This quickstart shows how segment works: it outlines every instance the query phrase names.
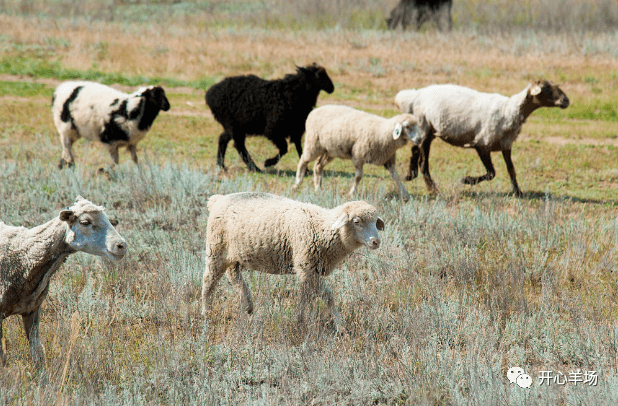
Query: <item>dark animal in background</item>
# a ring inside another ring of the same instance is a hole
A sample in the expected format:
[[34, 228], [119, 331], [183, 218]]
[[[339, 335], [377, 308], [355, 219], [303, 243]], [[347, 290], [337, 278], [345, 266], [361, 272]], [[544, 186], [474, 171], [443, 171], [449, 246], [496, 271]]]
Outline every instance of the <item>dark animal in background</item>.
[[288, 150], [287, 137], [295, 146], [300, 158], [302, 152], [301, 139], [305, 129], [305, 122], [308, 115], [316, 105], [319, 92], [323, 90], [331, 94], [334, 90], [334, 86], [324, 67], [314, 64], [304, 67], [296, 67], [296, 74], [288, 74], [284, 78], [273, 80], [266, 80], [253, 75], [229, 77], [209, 88], [205, 95], [206, 103], [210, 108], [216, 120], [223, 126], [224, 132], [220, 135], [217, 156], [217, 165], [225, 169], [224, 158], [228, 143], [233, 139], [235, 148], [250, 171], [261, 172], [252, 159], [245, 146], [246, 135], [262, 135], [269, 139], [279, 150], [277, 155], [265, 161], [264, 167], [274, 166]]
[[60, 135], [63, 150], [59, 168], [75, 164], [71, 149], [74, 142], [82, 137], [90, 140], [101, 141], [107, 149], [114, 163], [118, 163], [118, 148], [125, 147], [130, 151], [133, 162], [138, 163], [136, 151], [136, 144], [143, 139], [161, 110], [166, 111], [170, 109], [170, 104], [162, 87], [158, 86], [143, 87], [130, 94], [125, 93], [100, 83], [83, 81], [68, 81], [62, 83], [55, 89], [52, 100], [52, 110], [54, 121]]
[[434, 20], [440, 30], [452, 30], [452, 21], [451, 14], [452, 0], [400, 0], [400, 3], [391, 11], [390, 16], [386, 21], [389, 29], [394, 30], [400, 24], [405, 31], [409, 25], [414, 24], [414, 28], [417, 30], [426, 22], [430, 20]]

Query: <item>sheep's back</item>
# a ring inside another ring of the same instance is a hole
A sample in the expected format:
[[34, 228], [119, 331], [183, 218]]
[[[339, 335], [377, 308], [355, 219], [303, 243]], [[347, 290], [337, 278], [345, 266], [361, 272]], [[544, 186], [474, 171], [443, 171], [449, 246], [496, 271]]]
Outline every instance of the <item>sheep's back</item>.
[[[306, 142], [316, 143], [332, 157], [345, 158], [350, 158], [354, 155], [360, 154], [364, 155], [369, 154], [373, 151], [378, 151], [381, 159], [383, 144], [391, 141], [392, 125], [389, 120], [382, 117], [345, 106], [335, 105], [327, 105], [318, 108], [311, 112], [307, 120]], [[366, 162], [372, 162], [374, 157], [368, 156]], [[404, 145], [405, 140], [401, 140]]]
[[482, 93], [465, 87], [454, 85], [433, 85], [419, 90], [412, 101], [411, 107], [421, 126], [430, 125], [436, 132], [437, 136], [454, 145], [462, 146], [475, 144], [483, 140], [485, 129], [501, 115], [501, 111], [509, 98], [499, 94]]
[[306, 255], [304, 251], [316, 243], [312, 225], [313, 217], [326, 209], [274, 195], [259, 193], [238, 193], [219, 197], [209, 207], [210, 211], [207, 228], [207, 255], [213, 256], [224, 255], [227, 263], [238, 262], [250, 269], [270, 273], [291, 273], [294, 258]]
[[[216, 120], [223, 125], [232, 127], [246, 125], [256, 121], [261, 115], [264, 102], [264, 94], [265, 86], [267, 81], [254, 75], [230, 77], [210, 87], [206, 94], [206, 102], [213, 114]], [[255, 123], [254, 126], [263, 127], [265, 120], [260, 123]]]

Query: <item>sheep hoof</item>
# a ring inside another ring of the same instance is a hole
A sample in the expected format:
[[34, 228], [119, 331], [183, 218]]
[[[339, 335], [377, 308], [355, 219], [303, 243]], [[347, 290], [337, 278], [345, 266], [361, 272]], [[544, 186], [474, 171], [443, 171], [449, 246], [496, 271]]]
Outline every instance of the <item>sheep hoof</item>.
[[69, 167], [69, 168], [74, 166], [74, 164], [73, 162], [69, 162], [61, 158], [60, 163], [59, 161], [58, 168], [60, 169], [64, 169], [65, 167]]
[[463, 178], [462, 178], [461, 182], [464, 184], [473, 185], [477, 185], [475, 184], [479, 183], [477, 177], [467, 176]]
[[410, 181], [414, 179], [418, 176], [418, 171], [412, 171], [414, 172], [409, 172], [407, 176], [405, 178], [404, 177], [405, 181]]
[[520, 192], [522, 191], [518, 189], [513, 191], [513, 195], [518, 198], [523, 198], [524, 196], [523, 192]]
[[278, 163], [279, 159], [275, 158], [271, 158], [266, 160], [265, 159], [264, 166], [266, 167], [270, 167], [275, 165]]

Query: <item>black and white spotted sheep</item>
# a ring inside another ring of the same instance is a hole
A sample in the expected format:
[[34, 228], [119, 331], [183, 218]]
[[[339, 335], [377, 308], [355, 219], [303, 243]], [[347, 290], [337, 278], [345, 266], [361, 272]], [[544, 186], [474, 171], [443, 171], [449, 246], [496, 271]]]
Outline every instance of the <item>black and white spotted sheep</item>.
[[171, 108], [163, 87], [157, 86], [142, 87], [130, 94], [125, 93], [100, 83], [84, 81], [68, 81], [62, 83], [55, 89], [52, 100], [52, 110], [54, 121], [59, 133], [63, 151], [59, 167], [74, 165], [74, 160], [71, 150], [73, 143], [80, 138], [99, 141], [105, 145], [114, 163], [118, 164], [118, 148], [125, 147], [130, 151], [133, 162], [137, 163], [136, 144], [143, 139], [161, 110], [167, 111]]

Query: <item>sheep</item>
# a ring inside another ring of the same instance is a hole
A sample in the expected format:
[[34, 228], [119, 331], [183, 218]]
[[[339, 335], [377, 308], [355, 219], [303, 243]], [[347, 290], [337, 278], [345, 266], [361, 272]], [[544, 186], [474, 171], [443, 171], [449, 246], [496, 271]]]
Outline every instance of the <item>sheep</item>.
[[264, 167], [273, 167], [288, 150], [287, 137], [294, 144], [300, 158], [302, 153], [301, 138], [305, 130], [305, 123], [307, 116], [315, 106], [321, 89], [331, 94], [334, 90], [334, 86], [325, 69], [314, 62], [311, 66], [296, 67], [297, 73], [286, 75], [283, 79], [265, 80], [253, 75], [229, 77], [214, 85], [206, 92], [205, 99], [215, 118], [223, 126], [224, 132], [219, 136], [217, 156], [217, 165], [225, 170], [224, 160], [228, 142], [233, 139], [235, 148], [250, 171], [261, 172], [252, 159], [245, 146], [246, 135], [263, 135], [278, 148], [278, 155], [265, 160]]
[[[44, 371], [44, 348], [40, 342], [39, 327], [40, 307], [48, 292], [50, 279], [70, 254], [80, 251], [118, 261], [124, 257], [127, 252], [127, 243], [116, 231], [103, 211], [103, 207], [97, 206], [79, 195], [74, 205], [61, 211], [59, 216], [46, 223], [30, 229], [10, 226], [0, 221], [0, 341], [2, 337], [2, 320], [13, 315], [21, 315], [25, 332], [29, 342], [31, 355], [37, 370]], [[6, 362], [3, 346], [0, 346], [0, 365], [4, 366]]]
[[206, 262], [202, 288], [202, 312], [205, 317], [209, 314], [214, 289], [224, 272], [241, 297], [241, 309], [250, 314], [254, 311], [250, 292], [240, 272], [245, 269], [278, 275], [295, 273], [301, 281], [301, 297], [298, 313], [298, 322], [302, 325], [307, 304], [319, 293], [331, 312], [339, 333], [344, 329], [341, 317], [334, 304], [334, 296], [322, 278], [330, 275], [337, 266], [356, 249], [364, 245], [372, 250], [379, 248], [381, 242], [377, 230], [384, 230], [384, 222], [377, 214], [376, 207], [361, 201], [348, 202], [329, 210], [313, 204], [304, 203], [268, 193], [243, 192], [224, 195], [215, 195], [210, 197], [207, 204], [209, 211], [206, 242]]
[[314, 185], [317, 193], [321, 185], [324, 167], [335, 158], [351, 159], [355, 168], [355, 181], [348, 195], [353, 196], [363, 175], [363, 164], [368, 163], [384, 166], [389, 172], [397, 185], [404, 200], [409, 200], [409, 195], [399, 178], [396, 169], [396, 151], [405, 145], [408, 140], [414, 143], [420, 142], [420, 136], [415, 117], [410, 114], [402, 114], [388, 119], [341, 105], [324, 105], [311, 112], [307, 118], [304, 151], [298, 163], [294, 188], [298, 189], [304, 177], [308, 163], [317, 158], [314, 167]]
[[445, 25], [446, 30], [450, 31], [452, 28], [452, 19], [451, 14], [452, 0], [400, 0], [396, 7], [390, 12], [390, 17], [386, 19], [388, 29], [395, 30], [400, 23], [404, 31], [413, 20], [415, 29], [418, 31], [423, 23], [430, 20], [434, 19], [440, 30], [443, 30]]
[[171, 108], [163, 87], [157, 86], [140, 87], [136, 92], [128, 94], [98, 83], [85, 81], [68, 81], [62, 83], [55, 89], [52, 99], [52, 113], [62, 146], [62, 156], [58, 168], [75, 165], [71, 150], [73, 143], [81, 137], [91, 140], [101, 141], [107, 149], [114, 163], [119, 164], [118, 149], [126, 146], [134, 163], [138, 163], [136, 144], [143, 139], [161, 110], [167, 111]]
[[467, 176], [462, 179], [462, 183], [472, 185], [495, 178], [495, 171], [489, 154], [494, 151], [501, 151], [511, 180], [514, 195], [518, 197], [523, 196], [516, 179], [516, 174], [511, 158], [512, 143], [516, 140], [527, 117], [536, 109], [542, 107], [559, 107], [565, 110], [569, 105], [569, 98], [556, 84], [544, 79], [532, 81], [525, 89], [509, 98], [499, 94], [482, 93], [469, 88], [450, 84], [429, 86], [421, 89], [402, 90], [396, 95], [395, 102], [402, 112], [413, 114], [417, 117], [422, 137], [420, 146], [413, 146], [406, 180], [411, 180], [417, 177], [419, 160], [426, 185], [431, 194], [439, 192], [430, 176], [428, 160], [431, 142], [436, 136], [453, 145], [466, 148], [475, 148], [487, 172], [484, 176]]

